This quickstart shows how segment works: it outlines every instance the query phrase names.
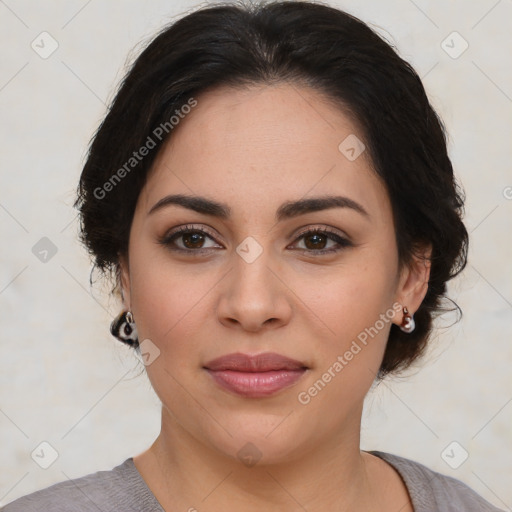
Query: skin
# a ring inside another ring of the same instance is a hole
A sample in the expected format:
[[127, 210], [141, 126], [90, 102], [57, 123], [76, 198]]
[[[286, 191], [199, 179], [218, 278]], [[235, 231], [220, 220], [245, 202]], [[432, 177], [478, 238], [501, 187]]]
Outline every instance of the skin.
[[[385, 187], [373, 171], [366, 153], [350, 162], [337, 147], [350, 133], [364, 139], [355, 123], [315, 90], [288, 84], [233, 89], [219, 88], [197, 96], [198, 105], [182, 120], [158, 156], [136, 206], [127, 257], [121, 258], [121, 280], [125, 307], [133, 312], [140, 340], [148, 340], [161, 352], [145, 369], [162, 405], [161, 433], [150, 448], [134, 458], [135, 465], [165, 510], [239, 511], [344, 510], [413, 511], [404, 483], [394, 469], [382, 460], [359, 449], [363, 401], [374, 380], [382, 360], [391, 324], [403, 322], [399, 311], [308, 404], [299, 403], [298, 394], [309, 389], [350, 347], [357, 336], [398, 303], [415, 313], [425, 296], [430, 268], [422, 259], [400, 269], [391, 207]], [[208, 360], [233, 352], [255, 354], [270, 350], [301, 361], [309, 368], [296, 384], [266, 398], [243, 398], [219, 387], [202, 367]], [[349, 197], [364, 207], [368, 217], [348, 207], [327, 209], [276, 222], [274, 213], [283, 202], [333, 194]], [[232, 216], [226, 220], [173, 205], [148, 213], [159, 200], [170, 194], [199, 195], [229, 205]], [[190, 250], [186, 254], [157, 242], [175, 227], [187, 225], [209, 231], [202, 242], [178, 237], [173, 246]], [[353, 244], [345, 248], [322, 235], [318, 246], [315, 238], [298, 236], [307, 228], [329, 228]], [[263, 252], [249, 264], [235, 250], [249, 236], [255, 239]], [[260, 459], [250, 468], [236, 454], [249, 442], [256, 446]], [[316, 256], [314, 251], [338, 247], [340, 251]], [[196, 256], [190, 253], [202, 247], [210, 251]]]

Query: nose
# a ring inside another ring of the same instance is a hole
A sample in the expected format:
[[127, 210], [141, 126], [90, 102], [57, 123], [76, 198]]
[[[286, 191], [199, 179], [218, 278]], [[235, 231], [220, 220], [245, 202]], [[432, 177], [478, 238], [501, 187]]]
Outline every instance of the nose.
[[221, 283], [221, 295], [218, 305], [217, 313], [220, 322], [225, 326], [251, 332], [255, 332], [282, 327], [289, 322], [292, 311], [290, 300], [292, 293], [286, 285], [282, 274], [276, 261], [271, 261], [268, 251], [264, 250], [255, 261], [249, 262], [242, 257], [235, 253], [233, 257], [233, 266]]

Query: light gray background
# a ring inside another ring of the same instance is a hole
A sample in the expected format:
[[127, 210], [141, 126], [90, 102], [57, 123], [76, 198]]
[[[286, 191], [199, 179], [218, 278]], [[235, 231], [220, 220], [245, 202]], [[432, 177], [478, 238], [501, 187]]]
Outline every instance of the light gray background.
[[[0, 280], [1, 347], [0, 370], [0, 505], [55, 482], [110, 468], [149, 446], [159, 432], [159, 405], [140, 364], [131, 352], [111, 337], [107, 328], [118, 307], [99, 284], [89, 288], [90, 261], [77, 241], [76, 213], [72, 208], [74, 192], [87, 146], [123, 73], [127, 56], [138, 54], [138, 43], [148, 39], [164, 24], [200, 3], [184, 1], [52, 1], [0, 0], [0, 121], [0, 221], [2, 230]], [[440, 472], [459, 478], [501, 509], [512, 510], [512, 386], [510, 364], [512, 357], [512, 173], [510, 167], [512, 92], [510, 63], [512, 4], [511, 0], [443, 1], [409, 0], [365, 1], [332, 1], [369, 23], [395, 45], [403, 57], [410, 61], [423, 79], [431, 101], [444, 120], [449, 133], [451, 159], [467, 193], [467, 224], [472, 241], [467, 271], [450, 286], [450, 294], [466, 312], [461, 322], [450, 328], [442, 328], [427, 357], [404, 377], [385, 381], [367, 399], [362, 433], [363, 448], [384, 450], [414, 459]], [[58, 459], [47, 469], [40, 468], [30, 455], [45, 440], [58, 452]], [[33, 40], [42, 47], [40, 32], [47, 31], [58, 43], [58, 49], [45, 60], [30, 47]], [[31, 250], [45, 236], [57, 247], [57, 253], [43, 262]], [[466, 449], [470, 457], [455, 470], [440, 455], [455, 440], [458, 444], [448, 450], [448, 459], [457, 461]], [[455, 59], [464, 42], [451, 34], [456, 30], [470, 47]]]

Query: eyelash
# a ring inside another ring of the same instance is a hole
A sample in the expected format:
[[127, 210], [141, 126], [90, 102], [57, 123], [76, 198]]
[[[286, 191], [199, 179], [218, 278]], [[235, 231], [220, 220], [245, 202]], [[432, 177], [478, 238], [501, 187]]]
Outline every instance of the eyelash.
[[[192, 255], [200, 255], [212, 250], [214, 248], [185, 249], [174, 246], [173, 244], [175, 240], [186, 234], [199, 233], [207, 236], [215, 241], [215, 238], [206, 230], [197, 228], [192, 225], [186, 225], [178, 228], [172, 232], [160, 238], [157, 242], [171, 250]], [[327, 228], [313, 228], [304, 231], [298, 234], [295, 243], [300, 239], [310, 235], [319, 234], [324, 235], [329, 239], [337, 243], [340, 247], [332, 249], [323, 249], [319, 250], [309, 249], [298, 249], [305, 253], [311, 254], [315, 256], [319, 256], [327, 254], [333, 254], [339, 252], [344, 249], [353, 246], [353, 243]]]

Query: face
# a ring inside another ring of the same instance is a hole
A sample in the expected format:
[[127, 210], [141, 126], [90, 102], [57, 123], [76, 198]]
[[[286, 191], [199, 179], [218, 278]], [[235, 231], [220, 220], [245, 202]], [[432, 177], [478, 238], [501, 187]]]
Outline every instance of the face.
[[[354, 137], [363, 138], [355, 123], [315, 91], [284, 84], [277, 86], [254, 86], [248, 89], [218, 89], [196, 97], [197, 105], [179, 124], [159, 155], [138, 200], [131, 229], [128, 257], [121, 264], [125, 306], [133, 312], [143, 350], [146, 342], [148, 376], [163, 405], [165, 428], [179, 438], [201, 443], [205, 448], [235, 458], [247, 454], [269, 463], [292, 460], [311, 450], [331, 450], [333, 445], [358, 442], [362, 404], [379, 368], [392, 322], [401, 324], [403, 304], [414, 313], [426, 292], [427, 270], [421, 265], [400, 269], [391, 206], [384, 184], [378, 179], [364, 150], [358, 158]], [[221, 206], [191, 201], [178, 203], [168, 196], [198, 197]], [[332, 202], [311, 201], [334, 196]], [[211, 361], [230, 355], [216, 364]]]

